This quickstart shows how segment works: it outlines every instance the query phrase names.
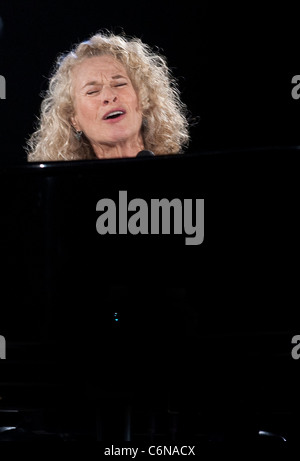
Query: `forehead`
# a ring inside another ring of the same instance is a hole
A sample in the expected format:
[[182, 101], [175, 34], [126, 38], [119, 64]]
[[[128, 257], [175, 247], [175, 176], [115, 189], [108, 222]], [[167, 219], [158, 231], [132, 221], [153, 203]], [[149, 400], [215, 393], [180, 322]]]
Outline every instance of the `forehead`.
[[89, 58], [87, 58], [79, 64], [75, 66], [72, 73], [73, 75], [73, 80], [76, 83], [83, 83], [91, 79], [91, 78], [97, 80], [108, 79], [116, 75], [128, 76], [125, 68], [122, 63], [117, 60], [111, 56], [105, 55], [103, 56], [96, 56]]

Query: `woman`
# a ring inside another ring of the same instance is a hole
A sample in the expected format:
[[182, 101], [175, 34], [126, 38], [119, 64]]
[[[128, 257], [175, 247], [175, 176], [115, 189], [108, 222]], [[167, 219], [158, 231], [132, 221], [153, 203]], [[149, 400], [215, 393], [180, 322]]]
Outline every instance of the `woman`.
[[38, 129], [27, 142], [28, 161], [46, 161], [96, 159], [119, 157], [134, 157], [142, 150], [150, 150], [156, 155], [178, 153], [187, 145], [189, 139], [185, 105], [181, 102], [177, 86], [168, 69], [165, 58], [153, 53], [149, 46], [134, 38], [130, 39], [123, 36], [103, 33], [98, 33], [89, 40], [79, 44], [69, 53], [59, 57], [47, 91], [41, 106], [41, 113]]

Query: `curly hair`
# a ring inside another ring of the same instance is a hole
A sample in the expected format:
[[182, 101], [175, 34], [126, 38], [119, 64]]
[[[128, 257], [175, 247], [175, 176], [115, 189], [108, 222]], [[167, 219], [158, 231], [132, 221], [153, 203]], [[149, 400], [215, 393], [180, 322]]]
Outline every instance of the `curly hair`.
[[110, 55], [120, 62], [125, 68], [139, 99], [143, 119], [142, 128], [142, 133], [145, 149], [153, 151], [155, 155], [181, 153], [188, 144], [189, 137], [186, 105], [181, 101], [178, 86], [176, 81], [167, 65], [166, 58], [152, 51], [150, 47], [137, 38], [129, 38], [124, 35], [117, 35], [102, 32], [94, 35], [87, 41], [77, 44], [69, 53], [60, 55], [57, 60], [50, 78], [48, 90], [44, 94], [37, 128], [27, 141], [26, 149], [28, 161], [48, 161], [93, 159], [97, 158], [87, 138], [83, 135], [79, 140], [71, 123], [71, 119], [74, 114], [74, 106], [72, 95], [72, 69], [86, 59], [97, 56]]

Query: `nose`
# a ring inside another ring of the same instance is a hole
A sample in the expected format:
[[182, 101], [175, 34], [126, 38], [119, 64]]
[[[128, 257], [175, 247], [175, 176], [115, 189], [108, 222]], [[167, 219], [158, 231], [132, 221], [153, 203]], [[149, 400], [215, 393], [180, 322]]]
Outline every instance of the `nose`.
[[109, 86], [104, 86], [102, 90], [102, 101], [105, 106], [111, 102], [115, 102], [117, 101], [117, 97], [113, 89]]

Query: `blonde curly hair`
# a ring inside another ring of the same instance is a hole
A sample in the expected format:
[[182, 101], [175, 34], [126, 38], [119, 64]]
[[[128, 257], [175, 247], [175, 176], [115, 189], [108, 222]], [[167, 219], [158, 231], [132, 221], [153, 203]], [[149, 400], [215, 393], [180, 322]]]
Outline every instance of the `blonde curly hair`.
[[74, 67], [90, 57], [106, 55], [112, 56], [124, 66], [136, 92], [141, 106], [143, 118], [142, 133], [145, 149], [153, 151], [155, 155], [179, 153], [188, 145], [189, 137], [186, 105], [180, 99], [177, 83], [171, 74], [164, 57], [152, 51], [150, 47], [137, 38], [128, 38], [124, 35], [115, 35], [111, 33], [99, 32], [88, 40], [78, 44], [67, 54], [59, 55], [42, 103], [37, 129], [27, 141], [26, 149], [28, 161], [49, 161], [95, 159], [97, 158], [87, 138], [82, 136], [79, 140], [71, 123], [71, 119], [74, 114], [74, 106], [72, 98], [72, 71]]

